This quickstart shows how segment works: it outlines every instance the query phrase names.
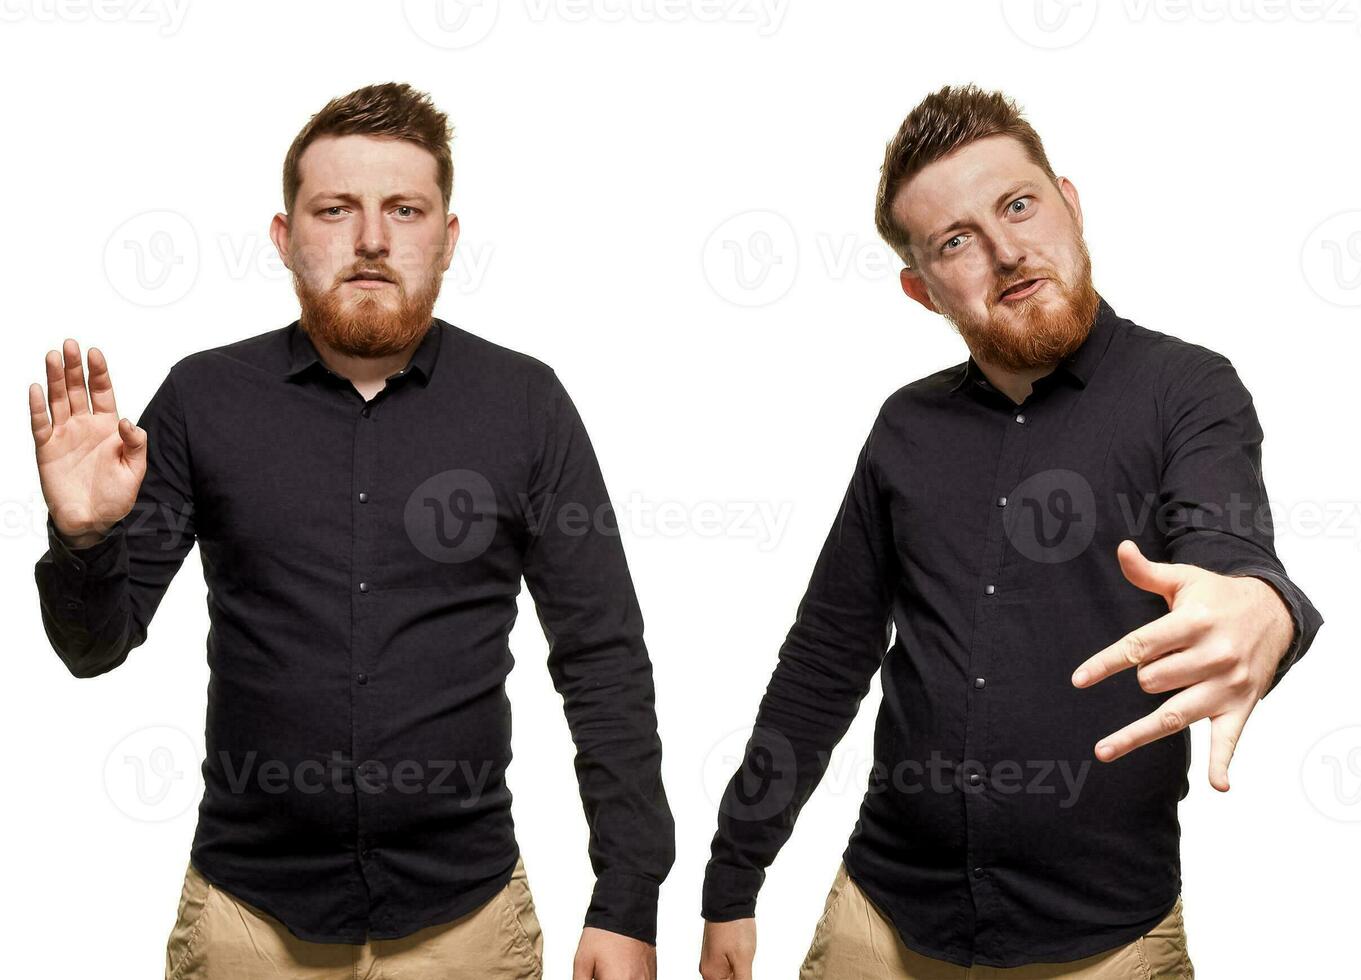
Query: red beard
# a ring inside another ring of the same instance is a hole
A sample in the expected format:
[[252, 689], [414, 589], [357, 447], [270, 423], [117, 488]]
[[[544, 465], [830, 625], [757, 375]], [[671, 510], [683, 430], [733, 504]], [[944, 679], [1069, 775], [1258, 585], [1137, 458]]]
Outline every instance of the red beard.
[[[395, 306], [375, 292], [342, 285], [356, 270], [346, 270], [329, 289], [317, 290], [295, 271], [293, 281], [301, 308], [300, 326], [315, 342], [320, 340], [333, 349], [348, 356], [370, 358], [388, 356], [405, 350], [421, 338], [431, 324], [433, 307], [442, 282], [442, 269], [437, 264], [430, 278], [416, 291], [408, 293], [393, 270], [378, 262], [361, 262], [359, 266], [368, 271], [379, 271], [393, 283], [383, 289], [398, 291], [398, 301]], [[357, 294], [346, 297], [342, 292]]]
[[[1008, 370], [1019, 371], [1055, 363], [1075, 351], [1085, 339], [1095, 318], [1099, 297], [1092, 285], [1090, 257], [1084, 241], [1079, 239], [1082, 261], [1075, 284], [1069, 285], [1050, 275], [1047, 287], [1059, 290], [1057, 301], [1043, 306], [1040, 299], [1033, 297], [1018, 301], [1012, 308], [1020, 324], [999, 321], [991, 314], [982, 320], [945, 314], [968, 344], [975, 359], [1000, 366]], [[1035, 278], [1033, 273], [1020, 278]]]

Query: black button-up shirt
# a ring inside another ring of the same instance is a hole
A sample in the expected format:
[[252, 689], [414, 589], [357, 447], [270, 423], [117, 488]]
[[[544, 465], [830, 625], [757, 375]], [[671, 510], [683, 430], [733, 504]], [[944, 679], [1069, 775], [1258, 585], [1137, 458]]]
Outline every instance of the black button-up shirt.
[[141, 643], [163, 594], [196, 540], [200, 546], [209, 612], [205, 789], [190, 858], [206, 878], [273, 915], [305, 940], [354, 943], [400, 937], [478, 908], [509, 880], [518, 856], [505, 774], [510, 758], [511, 714], [504, 683], [513, 662], [508, 640], [523, 576], [549, 642], [548, 669], [562, 700], [577, 751], [575, 766], [589, 828], [588, 851], [597, 879], [585, 923], [655, 943], [657, 892], [674, 859], [674, 823], [662, 785], [651, 668], [640, 614], [606, 489], [583, 424], [555, 373], [545, 364], [436, 319], [408, 363], [370, 401], [324, 364], [298, 323], [184, 358], [175, 364], [138, 421], [149, 437], [147, 473], [134, 508], [101, 543], [68, 550], [48, 518], [49, 550], [35, 566], [44, 626], [70, 672], [85, 678], [109, 671]]
[[1125, 580], [1115, 555], [1119, 541], [1131, 537], [1151, 560], [1194, 564], [1217, 572], [1260, 576], [1281, 592], [1294, 621], [1294, 638], [1271, 685], [1305, 652], [1323, 620], [1277, 560], [1260, 462], [1261, 431], [1250, 396], [1225, 356], [1120, 318], [1103, 299], [1088, 338], [1018, 405], [988, 383], [972, 359], [909, 384], [888, 397], [872, 427], [763, 699], [745, 756], [724, 797], [703, 891], [702, 915], [717, 922], [752, 915], [763, 878], [880, 668], [883, 694], [874, 736], [874, 763], [857, 824], [843, 855], [849, 874], [893, 923], [906, 946], [942, 961], [1003, 967], [1078, 959], [1134, 940], [1167, 914], [1180, 891], [1178, 801], [1188, 793], [1189, 735], [1183, 730], [1106, 764], [1094, 760], [1098, 739], [1155, 710], [1171, 694], [1149, 695], [1126, 670], [1084, 690], [1070, 684], [1076, 666], [1127, 632], [1167, 613], [1167, 602]]

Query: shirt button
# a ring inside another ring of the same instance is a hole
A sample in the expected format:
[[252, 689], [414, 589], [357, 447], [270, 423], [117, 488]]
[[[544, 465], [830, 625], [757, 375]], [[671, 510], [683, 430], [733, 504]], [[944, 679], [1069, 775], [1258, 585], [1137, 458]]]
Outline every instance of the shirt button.
[[993, 595], [995, 592], [995, 585], [991, 584], [986, 585], [984, 590], [986, 595]]
[[974, 681], [974, 686], [978, 689], [982, 689], [985, 685], [985, 678], [981, 677], [976, 677]]
[[370, 417], [370, 406], [366, 404], [361, 410], [361, 415], [365, 417]]
[[1001, 507], [1007, 504], [1007, 496], [999, 496], [997, 499], [997, 506]]
[[362, 858], [368, 858], [370, 853], [369, 844], [366, 842], [360, 844], [359, 853]]
[[369, 590], [369, 586], [367, 582], [360, 582], [358, 587], [361, 593], [367, 593]]
[[358, 498], [361, 503], [364, 503], [368, 501], [368, 496], [366, 492], [361, 492], [358, 494]]
[[365, 685], [368, 679], [367, 674], [362, 672], [357, 674], [357, 682], [361, 685]]
[[973, 772], [969, 774], [968, 780], [971, 785], [977, 785], [981, 782], [982, 778], [980, 774], [976, 772]]
[[1026, 420], [1026, 416], [1022, 413], [1015, 416], [1015, 422], [1023, 424]]
[[985, 872], [984, 868], [980, 867], [974, 867], [972, 873], [975, 878], [982, 878]]

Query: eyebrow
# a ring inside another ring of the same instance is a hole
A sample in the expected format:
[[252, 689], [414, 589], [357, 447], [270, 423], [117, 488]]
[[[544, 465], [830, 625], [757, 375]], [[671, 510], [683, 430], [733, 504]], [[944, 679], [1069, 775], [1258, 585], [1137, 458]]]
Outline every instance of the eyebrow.
[[[308, 200], [309, 206], [313, 206], [321, 200], [336, 200], [356, 204], [360, 203], [360, 199], [355, 195], [345, 192], [323, 191], [311, 195]], [[386, 205], [401, 201], [406, 201], [418, 203], [428, 208], [431, 204], [431, 199], [424, 194], [416, 192], [402, 192], [389, 195], [381, 202]]]
[[[1027, 179], [1019, 182], [1012, 186], [998, 197], [994, 205], [994, 210], [1001, 207], [1020, 191], [1036, 186], [1033, 180]], [[927, 238], [927, 244], [930, 245], [935, 243], [950, 230], [956, 227], [968, 223], [963, 219], [955, 219], [938, 231]]]

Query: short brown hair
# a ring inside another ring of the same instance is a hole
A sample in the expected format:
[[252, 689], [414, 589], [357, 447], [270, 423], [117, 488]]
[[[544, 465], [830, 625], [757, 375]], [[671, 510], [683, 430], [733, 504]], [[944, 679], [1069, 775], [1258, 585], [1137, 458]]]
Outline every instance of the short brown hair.
[[366, 86], [330, 101], [311, 118], [294, 140], [286, 156], [283, 171], [283, 190], [285, 211], [291, 213], [301, 181], [299, 162], [304, 151], [313, 141], [322, 136], [365, 135], [409, 140], [428, 150], [436, 159], [437, 176], [446, 212], [451, 198], [453, 173], [450, 145], [452, 130], [446, 116], [435, 107], [426, 93], [415, 90], [407, 83], [388, 82]]
[[891, 208], [899, 189], [925, 167], [964, 146], [988, 136], [1007, 135], [1020, 142], [1028, 158], [1057, 183], [1058, 179], [1050, 165], [1038, 134], [1024, 118], [1015, 102], [1000, 92], [983, 91], [973, 84], [956, 87], [947, 85], [923, 99], [908, 115], [886, 148], [876, 200], [875, 219], [877, 231], [910, 268], [911, 262], [907, 232], [892, 221]]

